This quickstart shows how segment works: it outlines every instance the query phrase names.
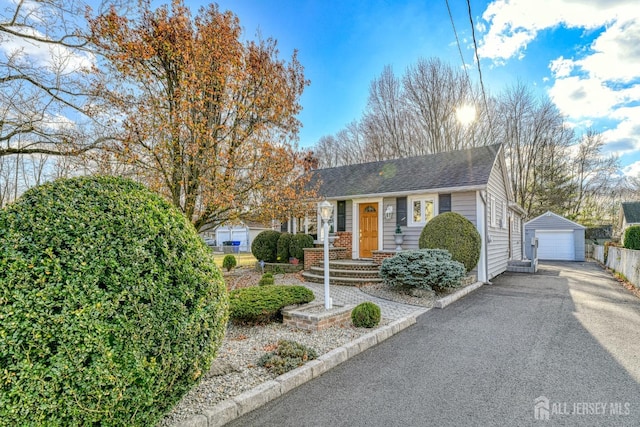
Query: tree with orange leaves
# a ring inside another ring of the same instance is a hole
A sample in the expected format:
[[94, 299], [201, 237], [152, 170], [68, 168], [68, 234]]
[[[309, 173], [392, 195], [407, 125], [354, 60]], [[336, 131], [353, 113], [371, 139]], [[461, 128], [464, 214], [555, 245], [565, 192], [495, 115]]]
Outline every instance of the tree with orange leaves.
[[303, 212], [305, 202], [314, 196], [304, 189], [305, 182], [301, 177], [305, 158], [297, 150], [296, 141], [300, 123], [295, 116], [301, 109], [299, 99], [307, 82], [295, 51], [288, 63], [279, 59], [276, 41], [272, 39], [243, 42], [238, 18], [231, 11], [220, 12], [216, 4], [201, 8], [194, 19], [182, 1], [174, 0], [171, 5], [152, 10], [148, 1], [143, 4], [139, 17], [122, 16], [113, 10], [91, 21], [93, 40], [103, 56], [111, 79], [96, 87], [103, 97], [122, 114], [123, 134], [117, 145], [111, 147], [118, 158], [131, 166], [132, 173], [178, 206], [198, 229], [243, 217], [262, 220], [279, 219]]

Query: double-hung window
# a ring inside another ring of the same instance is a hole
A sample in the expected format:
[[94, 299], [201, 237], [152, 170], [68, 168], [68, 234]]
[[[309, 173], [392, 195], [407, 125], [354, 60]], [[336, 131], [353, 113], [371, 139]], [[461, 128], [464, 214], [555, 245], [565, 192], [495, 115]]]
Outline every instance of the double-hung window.
[[434, 217], [437, 210], [436, 197], [434, 196], [418, 196], [409, 198], [409, 226], [423, 226]]

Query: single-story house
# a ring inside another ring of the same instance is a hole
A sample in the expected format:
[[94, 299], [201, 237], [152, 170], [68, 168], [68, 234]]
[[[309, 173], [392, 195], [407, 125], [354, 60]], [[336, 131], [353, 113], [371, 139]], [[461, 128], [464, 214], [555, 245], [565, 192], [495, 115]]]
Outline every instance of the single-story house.
[[640, 225], [640, 202], [623, 202], [621, 207], [619, 223], [619, 228], [621, 233], [620, 238], [621, 243], [624, 244], [624, 236], [625, 232], [628, 227], [633, 226]]
[[[515, 203], [501, 144], [456, 151], [315, 170], [312, 173], [310, 185], [317, 185], [319, 196], [333, 204], [335, 231], [349, 233], [351, 255], [353, 259], [369, 259], [375, 251], [395, 251], [394, 232], [399, 226], [404, 237], [402, 249], [417, 249], [419, 237], [426, 223], [440, 213], [452, 211], [462, 214], [476, 226], [482, 238], [481, 256], [476, 271], [478, 280], [486, 282], [505, 271], [510, 259], [522, 260], [522, 216], [525, 212]], [[322, 223], [318, 215], [317, 224]]]
[[549, 211], [525, 223], [525, 244], [525, 250], [527, 258], [532, 259], [533, 255], [533, 239], [537, 238], [537, 259], [542, 260], [585, 261], [585, 227], [550, 211]]

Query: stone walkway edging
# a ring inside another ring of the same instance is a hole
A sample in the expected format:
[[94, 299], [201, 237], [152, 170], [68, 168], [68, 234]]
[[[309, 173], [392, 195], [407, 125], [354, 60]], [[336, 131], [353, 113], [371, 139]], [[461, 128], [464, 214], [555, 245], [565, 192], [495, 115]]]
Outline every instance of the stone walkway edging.
[[441, 298], [437, 299], [435, 303], [435, 307], [441, 309], [460, 299], [475, 290], [482, 286], [483, 286], [483, 282], [478, 281], [459, 290], [451, 294]]
[[233, 398], [227, 399], [217, 404], [203, 412], [175, 425], [175, 427], [217, 427], [222, 426], [303, 384], [321, 375], [336, 366], [383, 341], [406, 328], [416, 323], [416, 317], [429, 310], [418, 310], [413, 314], [394, 321], [329, 352], [322, 355], [317, 359], [308, 362], [302, 366], [263, 383]]

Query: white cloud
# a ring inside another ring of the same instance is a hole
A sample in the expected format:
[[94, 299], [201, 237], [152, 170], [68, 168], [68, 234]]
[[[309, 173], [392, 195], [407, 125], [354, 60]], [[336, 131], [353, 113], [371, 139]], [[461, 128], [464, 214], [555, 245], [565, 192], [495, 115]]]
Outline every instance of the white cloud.
[[488, 28], [487, 33], [481, 41], [479, 49], [479, 55], [486, 58], [503, 60], [518, 56], [522, 56], [529, 42], [533, 40], [541, 30], [553, 28], [563, 25], [568, 28], [581, 28], [589, 30], [599, 28], [622, 19], [638, 16], [640, 5], [636, 0], [620, 0], [616, 1], [602, 0], [496, 0], [489, 4], [481, 18], [486, 22], [477, 28]]
[[[582, 29], [585, 35], [595, 36], [589, 45], [575, 47], [564, 55], [550, 61], [548, 65], [551, 74], [549, 96], [561, 111], [575, 127], [584, 129], [588, 124], [606, 123], [608, 127], [599, 129], [606, 141], [605, 151], [622, 156], [637, 153], [640, 149], [640, 106], [636, 106], [640, 98], [640, 3], [636, 0], [497, 0], [490, 3], [482, 16], [486, 32], [480, 44], [479, 54], [498, 65], [505, 64], [512, 59], [520, 60], [525, 57], [527, 46], [544, 30], [554, 29], [559, 38], [563, 28]], [[629, 167], [635, 170], [640, 166], [637, 162]]]
[[636, 161], [636, 162], [630, 164], [624, 168], [623, 169], [623, 173], [628, 176], [636, 177], [640, 177], [640, 161]]

